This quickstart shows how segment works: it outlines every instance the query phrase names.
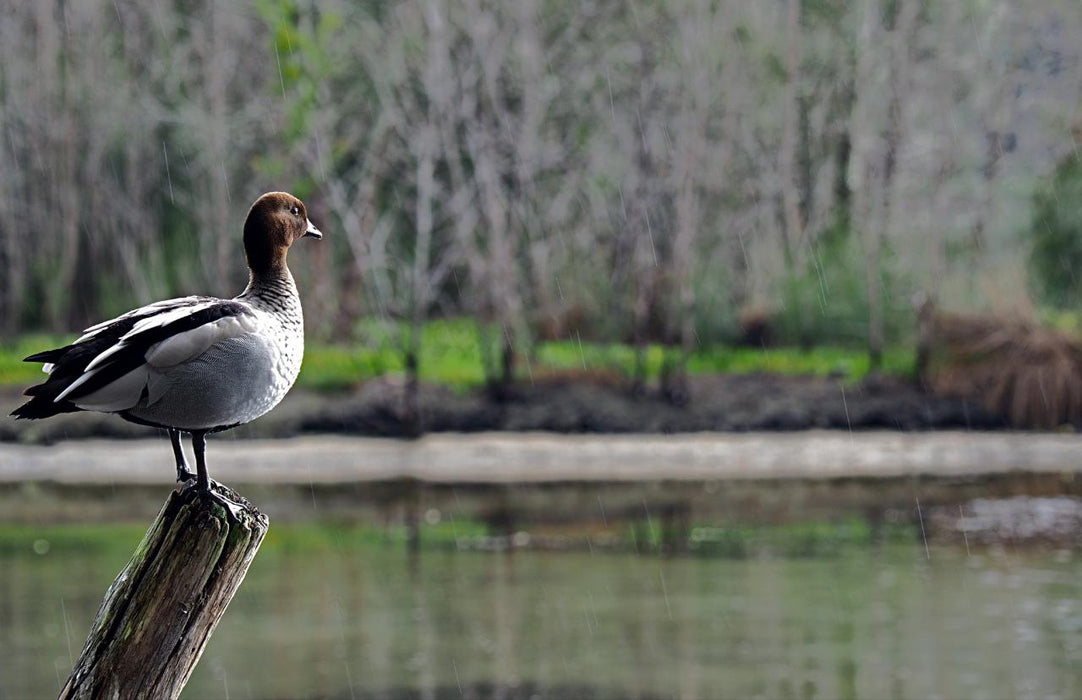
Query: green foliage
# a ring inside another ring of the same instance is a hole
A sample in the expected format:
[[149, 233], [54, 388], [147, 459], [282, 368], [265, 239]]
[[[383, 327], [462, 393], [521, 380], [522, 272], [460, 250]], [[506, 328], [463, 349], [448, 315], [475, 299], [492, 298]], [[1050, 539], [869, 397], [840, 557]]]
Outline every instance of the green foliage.
[[[355, 346], [310, 344], [306, 351], [298, 384], [307, 388], [326, 391], [344, 389], [383, 375], [404, 372], [396, 322], [369, 318], [361, 323], [357, 334], [361, 339]], [[863, 350], [821, 346], [809, 351], [791, 347], [762, 349], [713, 346], [700, 349], [688, 358], [688, 371], [693, 375], [764, 372], [793, 375], [840, 375], [857, 382], [868, 373], [868, 356]], [[481, 386], [485, 381], [474, 320], [461, 318], [431, 321], [422, 328], [420, 371], [422, 381], [440, 384], [462, 391]], [[635, 367], [635, 350], [630, 345], [595, 343], [566, 340], [539, 343], [531, 357], [522, 354], [518, 374], [523, 381], [548, 371], [611, 371], [631, 377]], [[66, 344], [72, 338], [44, 335], [28, 335], [0, 347], [0, 385], [27, 385], [43, 379], [39, 364], [22, 362], [22, 358], [41, 350]], [[888, 373], [907, 374], [913, 366], [913, 354], [909, 349], [891, 348], [885, 353], [883, 369]], [[646, 346], [645, 355], [647, 380], [656, 380], [661, 372], [666, 349], [657, 344]]]
[[[776, 340], [782, 345], [796, 345], [808, 348], [820, 345], [863, 346], [868, 336], [868, 298], [862, 250], [856, 235], [837, 234], [827, 237], [823, 245], [819, 245], [803, 267], [793, 270], [781, 283], [782, 304], [775, 321]], [[910, 335], [916, 315], [908, 301], [903, 278], [892, 271], [889, 261], [889, 251], [884, 250], [879, 275], [883, 306], [885, 339], [888, 345], [902, 342]]]
[[1082, 158], [1072, 154], [1058, 166], [1050, 182], [1035, 193], [1033, 221], [1027, 234], [1032, 247], [1029, 262], [1040, 298], [1045, 302], [1059, 308], [1076, 307], [1082, 302]]
[[340, 32], [343, 21], [336, 13], [325, 10], [314, 14], [313, 26], [302, 29], [299, 25], [300, 12], [296, 3], [289, 0], [261, 0], [255, 4], [261, 16], [267, 24], [279, 74], [279, 81], [283, 99], [288, 98], [286, 126], [283, 136], [290, 141], [296, 141], [305, 137], [311, 130], [311, 120], [318, 110], [319, 91], [325, 79], [333, 73], [335, 61], [332, 49], [343, 41]]
[[[631, 345], [621, 344], [589, 343], [575, 340], [545, 342], [538, 347], [536, 355], [537, 365], [534, 369], [576, 370], [590, 371], [597, 370], [612, 370], [628, 376], [633, 376], [636, 358], [635, 350]], [[657, 377], [663, 362], [664, 351], [662, 347], [657, 345], [648, 345], [645, 350], [646, 373], [648, 377]]]
[[1076, 337], [1082, 337], [1082, 313], [1075, 309], [1059, 309], [1046, 307], [1039, 311], [1039, 318], [1042, 325], [1067, 333]]
[[[807, 352], [793, 347], [763, 349], [718, 347], [703, 350], [692, 355], [687, 368], [691, 374], [731, 373], [736, 374], [769, 373], [788, 375], [811, 375], [820, 376], [839, 375], [853, 382], [861, 381], [868, 373], [870, 369], [868, 354], [862, 350], [833, 347], [818, 347]], [[890, 374], [905, 375], [913, 371], [914, 353], [909, 348], [895, 347], [887, 350], [884, 354], [882, 370]]]
[[[718, 345], [700, 349], [690, 355], [687, 366], [690, 375], [771, 373], [789, 375], [841, 376], [854, 382], [862, 380], [869, 371], [869, 358], [864, 350], [833, 347], [819, 347], [807, 351], [793, 347], [771, 348], [737, 348]], [[577, 341], [545, 342], [538, 348], [534, 372], [550, 369], [567, 370], [608, 370], [632, 377], [635, 361], [634, 347], [620, 344], [581, 343]], [[889, 373], [904, 375], [912, 371], [914, 352], [903, 348], [891, 348], [884, 354], [883, 369]], [[646, 376], [650, 381], [659, 378], [664, 361], [665, 348], [659, 345], [651, 345], [646, 348]]]

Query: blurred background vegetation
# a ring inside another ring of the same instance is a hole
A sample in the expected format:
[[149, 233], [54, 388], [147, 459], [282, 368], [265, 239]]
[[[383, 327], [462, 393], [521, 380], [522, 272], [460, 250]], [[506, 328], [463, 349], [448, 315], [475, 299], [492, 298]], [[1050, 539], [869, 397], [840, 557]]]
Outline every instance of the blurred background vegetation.
[[[0, 23], [0, 332], [13, 360], [39, 334], [66, 334], [137, 304], [188, 293], [236, 294], [246, 282], [239, 233], [248, 205], [263, 191], [286, 188], [303, 197], [326, 238], [293, 257], [312, 342], [304, 382], [333, 386], [338, 368], [359, 378], [399, 370], [455, 385], [500, 384], [542, 366], [611, 363], [639, 379], [742, 367], [832, 372], [840, 363], [780, 349], [750, 362], [739, 346], [840, 347], [853, 374], [907, 362], [893, 349], [913, 346], [919, 299], [961, 311], [1043, 315], [1070, 326], [1082, 292], [1082, 168], [1078, 153], [1082, 6], [1075, 2], [1016, 3], [1005, 0], [772, 0], [768, 2], [576, 2], [537, 0], [414, 3], [270, 0], [255, 3], [64, 1], [8, 4]], [[25, 376], [5, 359], [0, 376], [20, 382]]]
[[[295, 0], [0, 0], [0, 397], [43, 376], [22, 358], [135, 305], [182, 294], [236, 295], [247, 281], [239, 232], [257, 195], [282, 188], [301, 196], [325, 237], [292, 253], [309, 337], [299, 385], [324, 392], [399, 373], [340, 396], [297, 392], [247, 436], [322, 435], [275, 443], [291, 474], [247, 469], [238, 483], [276, 524], [191, 684], [192, 697], [674, 697], [1082, 697], [1082, 483], [1067, 457], [1042, 472], [1062, 437], [1021, 435], [1006, 458], [973, 427], [1082, 428], [1082, 42], [1082, 3], [1073, 0]], [[145, 427], [75, 421], [0, 421], [0, 697], [39, 697], [58, 690], [107, 584], [128, 556], [173, 472], [156, 462], [134, 481], [90, 461], [133, 464], [142, 446], [114, 441], [38, 450], [27, 445], [86, 437], [149, 437]], [[712, 459], [710, 479], [687, 480], [697, 442], [733, 436], [686, 438], [647, 475], [604, 453], [622, 437], [577, 447], [581, 481], [554, 475], [541, 437], [471, 436], [470, 462], [491, 467], [491, 482], [465, 479], [453, 457], [440, 477], [413, 444], [359, 447], [349, 477], [319, 476], [328, 432], [411, 436], [436, 424], [447, 430], [655, 431], [838, 428], [876, 466], [920, 458], [904, 476], [872, 478], [814, 435], [785, 438], [791, 456], [749, 479], [738, 460]], [[476, 394], [501, 402], [510, 383], [544, 377], [603, 387], [588, 396], [542, 391], [492, 411]], [[763, 371], [829, 378], [738, 383], [692, 375]], [[947, 437], [851, 434], [854, 428], [955, 428]], [[947, 359], [918, 386], [884, 376], [848, 389], [874, 372], [924, 375], [938, 355]], [[35, 473], [31, 450], [67, 461], [66, 472]], [[506, 481], [512, 457], [533, 470], [529, 481]], [[982, 400], [932, 403], [923, 389]], [[384, 460], [401, 478], [368, 468]], [[964, 476], [952, 459], [974, 463]]]

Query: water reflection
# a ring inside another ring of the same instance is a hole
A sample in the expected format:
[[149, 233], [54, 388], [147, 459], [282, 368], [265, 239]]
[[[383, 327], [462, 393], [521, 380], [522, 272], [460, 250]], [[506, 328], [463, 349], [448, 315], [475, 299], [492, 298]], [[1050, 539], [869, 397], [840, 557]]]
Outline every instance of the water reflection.
[[[964, 549], [933, 547], [929, 561], [920, 542], [847, 548], [831, 556], [815, 558], [754, 557], [743, 559], [639, 556], [626, 553], [554, 552], [462, 552], [426, 549], [412, 560], [403, 544], [381, 543], [345, 528], [302, 546], [286, 537], [269, 538], [185, 692], [188, 698], [464, 698], [680, 698], [767, 697], [771, 698], [1081, 696], [1082, 687], [1082, 563], [1064, 552], [980, 552], [968, 557]], [[0, 698], [43, 697], [56, 693], [80, 648], [103, 592], [140, 535], [134, 530], [112, 544], [67, 548], [0, 547]]]

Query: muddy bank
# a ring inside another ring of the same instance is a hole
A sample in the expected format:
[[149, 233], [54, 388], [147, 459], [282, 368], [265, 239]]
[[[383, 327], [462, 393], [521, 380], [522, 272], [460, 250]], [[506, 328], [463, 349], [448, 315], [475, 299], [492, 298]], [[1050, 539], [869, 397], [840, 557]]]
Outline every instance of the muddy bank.
[[[1001, 419], [964, 400], [928, 395], [902, 379], [877, 379], [854, 387], [832, 378], [761, 375], [694, 377], [687, 405], [673, 405], [654, 391], [635, 398], [620, 386], [579, 380], [538, 382], [519, 386], [499, 401], [483, 390], [461, 395], [440, 386], [421, 386], [419, 404], [424, 432], [547, 431], [561, 433], [667, 433], [717, 431], [787, 431], [811, 429], [870, 430], [998, 429], [1005, 426]], [[405, 436], [409, 431], [402, 401], [402, 382], [394, 377], [368, 382], [352, 392], [329, 395], [295, 389], [274, 412], [233, 432], [240, 437], [285, 437], [308, 433], [336, 433], [367, 436]], [[146, 437], [149, 430], [106, 415], [81, 413], [36, 422], [0, 420], [0, 441], [47, 443], [70, 438], [107, 437]], [[19, 403], [18, 390], [9, 387], [0, 396], [5, 415]]]

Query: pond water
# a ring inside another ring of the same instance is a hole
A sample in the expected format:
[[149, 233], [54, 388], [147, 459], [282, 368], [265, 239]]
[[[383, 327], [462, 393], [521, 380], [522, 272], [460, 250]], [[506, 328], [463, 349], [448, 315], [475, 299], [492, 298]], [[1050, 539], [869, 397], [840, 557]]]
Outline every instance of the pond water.
[[[765, 551], [741, 558], [645, 555], [614, 551], [459, 551], [452, 547], [426, 547], [415, 557], [401, 544], [358, 529], [289, 525], [275, 526], [186, 689], [185, 698], [781, 698], [1082, 697], [1082, 556], [1063, 550], [926, 548], [920, 539], [845, 547], [814, 557], [781, 556]], [[0, 699], [55, 696], [80, 649], [103, 592], [140, 538], [139, 527], [54, 527], [40, 538], [27, 526], [10, 536], [0, 527]]]

